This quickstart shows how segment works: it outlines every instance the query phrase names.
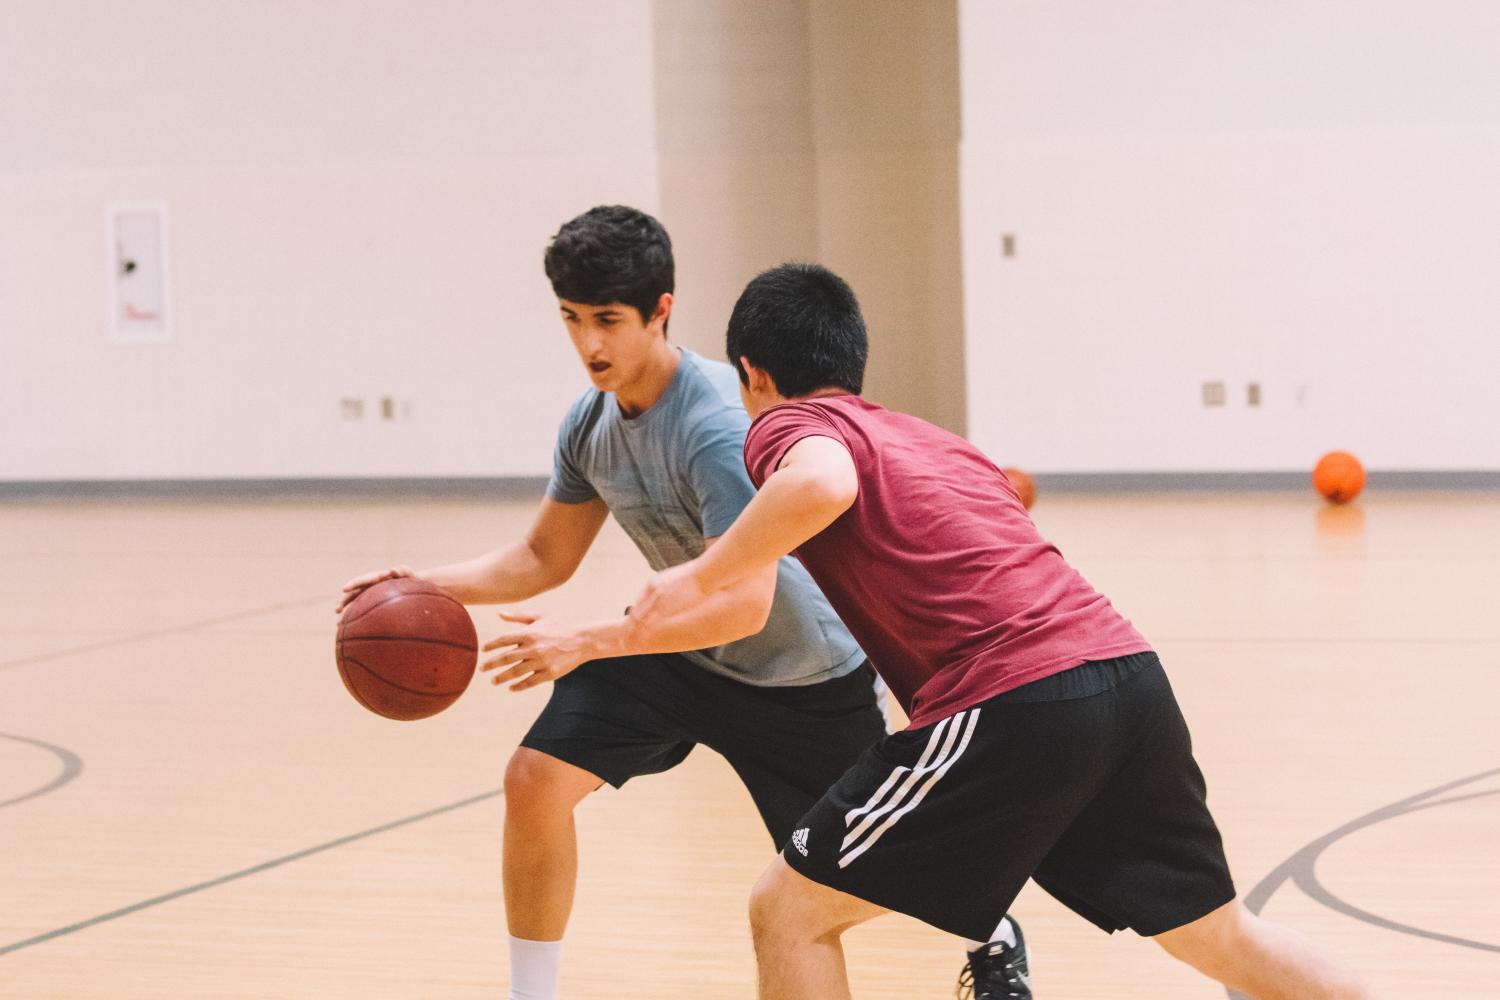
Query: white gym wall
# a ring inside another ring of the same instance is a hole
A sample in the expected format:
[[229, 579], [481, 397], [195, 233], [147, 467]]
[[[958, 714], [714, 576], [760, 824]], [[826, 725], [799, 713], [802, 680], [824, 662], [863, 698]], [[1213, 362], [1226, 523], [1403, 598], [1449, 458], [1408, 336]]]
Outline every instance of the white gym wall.
[[[1500, 8], [1475, 0], [1430, 3], [1030, 3], [1017, 0], [572, 0], [562, 3], [278, 2], [239, 6], [148, 0], [124, 8], [91, 0], [11, 0], [0, 58], [0, 481], [332, 477], [526, 477], [546, 474], [557, 417], [583, 385], [540, 268], [540, 251], [560, 222], [593, 204], [618, 200], [660, 213], [679, 248], [678, 340], [716, 357], [732, 298], [753, 273], [790, 256], [822, 260], [851, 279], [871, 320], [870, 396], [966, 432], [996, 459], [1040, 472], [1305, 470], [1324, 449], [1351, 448], [1376, 470], [1500, 470], [1500, 422], [1490, 382], [1500, 363]], [[113, 343], [107, 215], [112, 205], [167, 207], [171, 339]], [[1202, 406], [1203, 382], [1223, 382], [1226, 406]]]
[[[0, 480], [535, 475], [547, 470], [558, 418], [584, 384], [541, 269], [541, 250], [561, 222], [595, 203], [615, 201], [656, 209], [651, 7], [646, 0], [531, 3], [303, 0], [239, 5], [158, 0], [121, 5], [81, 0], [8, 0], [0, 49]], [[174, 337], [163, 343], [111, 343], [105, 216], [111, 204], [144, 201], [168, 206]], [[344, 399], [362, 400], [363, 417], [346, 418]]]
[[[1329, 448], [1352, 449], [1374, 470], [1500, 470], [1500, 415], [1495, 386], [1500, 347], [1500, 7], [1486, 0], [1209, 2], [1051, 3], [960, 0], [963, 243], [970, 438], [996, 458], [1040, 472], [1304, 470]], [[1225, 382], [1226, 406], [1204, 407], [1202, 382]], [[1261, 406], [1246, 405], [1250, 382], [1261, 385]], [[1002, 235], [1013, 234], [1015, 255], [1002, 257]]]

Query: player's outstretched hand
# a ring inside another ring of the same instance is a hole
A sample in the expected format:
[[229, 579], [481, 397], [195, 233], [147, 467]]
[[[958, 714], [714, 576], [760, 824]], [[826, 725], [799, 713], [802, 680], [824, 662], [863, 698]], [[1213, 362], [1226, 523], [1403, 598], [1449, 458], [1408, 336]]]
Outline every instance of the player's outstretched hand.
[[524, 612], [510, 613], [501, 612], [500, 616], [503, 620], [524, 626], [524, 628], [501, 635], [483, 645], [482, 650], [488, 652], [503, 650], [498, 656], [481, 664], [480, 670], [485, 672], [498, 671], [490, 680], [497, 686], [511, 681], [510, 691], [521, 691], [565, 675], [595, 655], [585, 637], [575, 631], [546, 622], [538, 615]]
[[371, 572], [351, 579], [343, 584], [340, 602], [335, 609], [335, 613], [339, 614], [367, 588], [384, 580], [402, 577], [409, 577], [414, 575], [411, 569], [405, 566], [396, 566], [388, 569]]
[[640, 596], [630, 607], [629, 617], [648, 630], [699, 604], [709, 596], [699, 582], [690, 562], [669, 568], [651, 576]]

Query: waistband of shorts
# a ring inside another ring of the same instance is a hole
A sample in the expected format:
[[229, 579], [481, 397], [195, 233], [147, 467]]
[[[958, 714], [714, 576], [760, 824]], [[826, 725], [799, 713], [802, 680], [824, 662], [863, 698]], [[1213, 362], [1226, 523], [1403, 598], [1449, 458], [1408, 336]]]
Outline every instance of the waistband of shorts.
[[1083, 662], [1068, 669], [995, 696], [991, 701], [998, 703], [1033, 703], [1072, 700], [1094, 696], [1109, 690], [1143, 670], [1161, 664], [1157, 655], [1154, 651], [1143, 651], [1109, 659]]

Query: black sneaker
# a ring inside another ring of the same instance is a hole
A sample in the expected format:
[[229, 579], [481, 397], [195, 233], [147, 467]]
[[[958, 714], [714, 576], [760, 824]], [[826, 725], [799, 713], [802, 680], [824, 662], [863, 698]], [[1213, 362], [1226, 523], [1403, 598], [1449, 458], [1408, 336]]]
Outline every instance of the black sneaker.
[[1019, 924], [1012, 920], [1016, 941], [1014, 946], [999, 941], [993, 942], [978, 950], [969, 953], [967, 963], [959, 977], [956, 993], [959, 1000], [1032, 1000], [1033, 996], [1029, 981], [1029, 966], [1026, 945]]

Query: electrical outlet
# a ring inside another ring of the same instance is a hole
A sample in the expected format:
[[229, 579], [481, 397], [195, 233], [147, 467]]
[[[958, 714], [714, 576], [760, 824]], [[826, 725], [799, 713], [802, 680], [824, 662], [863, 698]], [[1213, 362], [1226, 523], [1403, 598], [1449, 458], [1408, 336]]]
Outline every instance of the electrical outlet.
[[1262, 400], [1261, 384], [1257, 382], [1251, 382], [1247, 384], [1246, 393], [1246, 402], [1249, 407], [1260, 407]]
[[392, 420], [395, 415], [395, 406], [393, 398], [389, 396], [383, 396], [380, 400], [380, 410], [381, 418], [385, 420]]
[[1223, 407], [1226, 403], [1226, 387], [1224, 381], [1207, 381], [1202, 384], [1202, 398], [1204, 407]]
[[1001, 238], [1001, 252], [1003, 257], [1009, 258], [1016, 256], [1016, 237], [1012, 234], [1003, 234]]

